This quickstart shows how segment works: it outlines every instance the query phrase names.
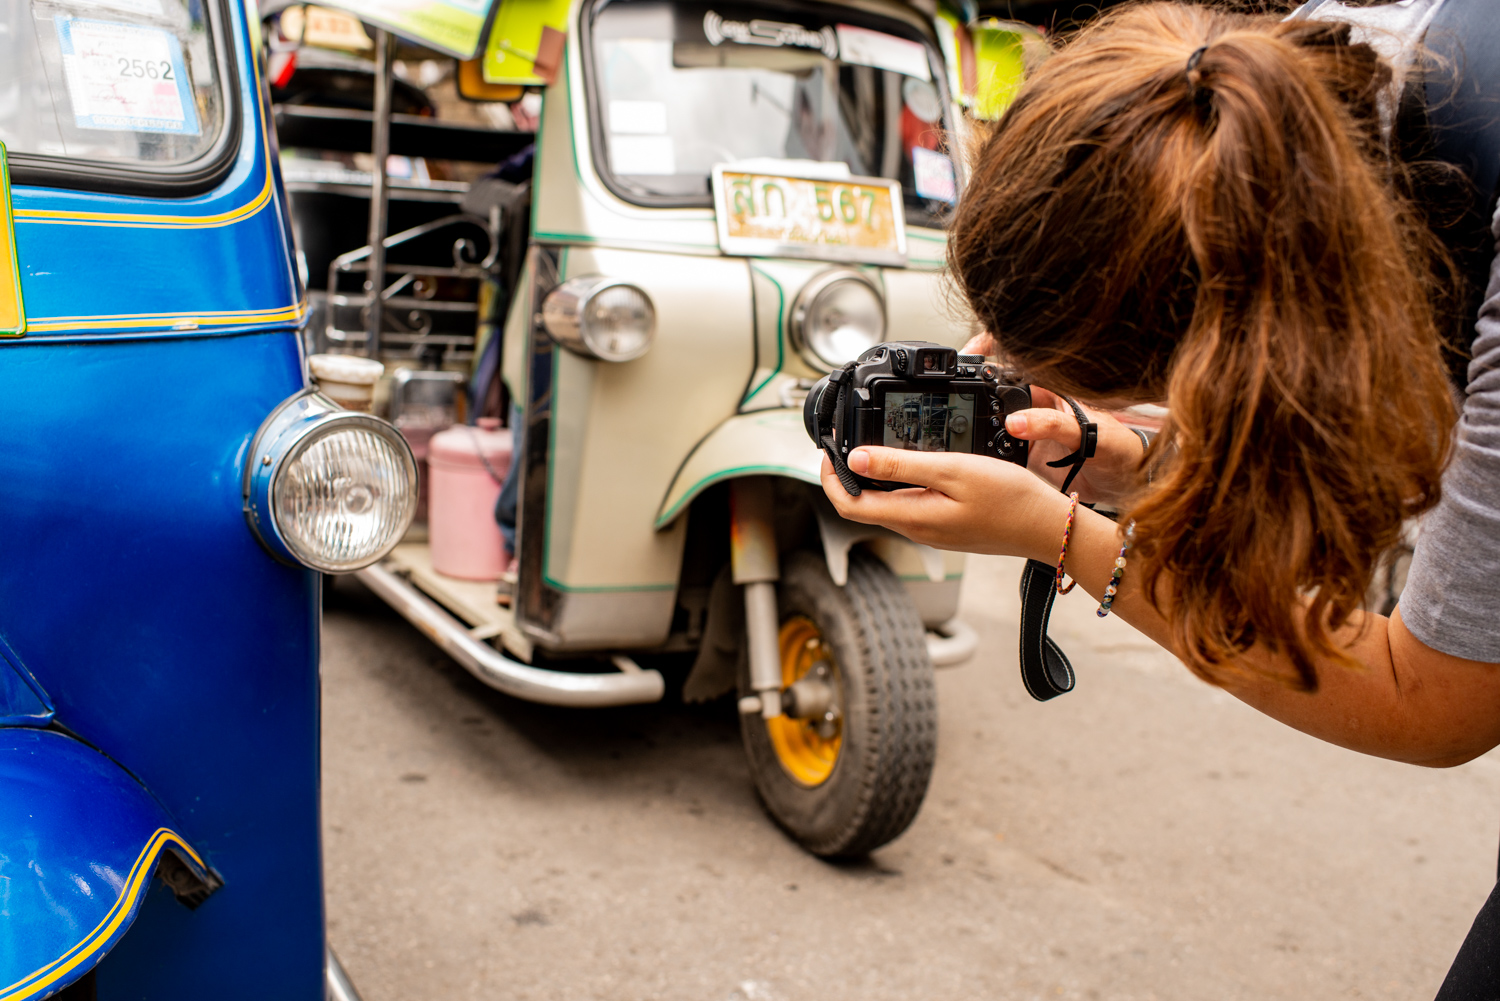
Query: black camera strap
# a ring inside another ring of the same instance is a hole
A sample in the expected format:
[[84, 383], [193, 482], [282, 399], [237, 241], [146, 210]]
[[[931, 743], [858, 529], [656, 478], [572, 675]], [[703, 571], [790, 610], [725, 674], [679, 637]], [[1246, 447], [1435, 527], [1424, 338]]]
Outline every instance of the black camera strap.
[[1085, 462], [1096, 454], [1098, 444], [1099, 428], [1098, 424], [1090, 420], [1077, 402], [1067, 396], [1060, 396], [1071, 408], [1080, 428], [1081, 437], [1079, 449], [1061, 459], [1047, 463], [1048, 468], [1064, 468], [1071, 467], [1060, 489], [1065, 495], [1078, 474], [1082, 469]]
[[[832, 435], [822, 435], [818, 443], [826, 454], [841, 484], [850, 496], [859, 496], [862, 492], [861, 486], [847, 464], [839, 443], [846, 436], [843, 424], [847, 396], [854, 363], [849, 363], [829, 376], [829, 386], [821, 393], [818, 402], [818, 427], [832, 427]], [[829, 393], [829, 389], [836, 389], [836, 393]]]
[[[1076, 677], [1068, 657], [1048, 634], [1050, 614], [1056, 595], [1056, 568], [1037, 560], [1027, 560], [1020, 582], [1020, 667], [1024, 686], [1030, 695], [1038, 701], [1046, 701], [1074, 689]], [[1080, 447], [1068, 456], [1046, 464], [1053, 468], [1072, 467], [1060, 488], [1065, 494], [1087, 460], [1096, 454], [1099, 431], [1097, 423], [1090, 421], [1078, 403], [1064, 396], [1080, 426], [1081, 438]]]
[[1023, 683], [1028, 693], [1038, 701], [1046, 701], [1072, 690], [1075, 683], [1075, 675], [1068, 657], [1048, 634], [1050, 614], [1056, 595], [1056, 574], [1054, 566], [1035, 560], [1027, 560], [1020, 580], [1020, 666]]

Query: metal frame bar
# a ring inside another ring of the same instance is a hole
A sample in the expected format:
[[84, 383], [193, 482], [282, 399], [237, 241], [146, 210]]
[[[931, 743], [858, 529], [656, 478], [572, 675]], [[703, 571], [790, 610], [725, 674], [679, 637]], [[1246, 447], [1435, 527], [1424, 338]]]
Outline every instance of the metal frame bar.
[[327, 1001], [361, 1001], [361, 998], [331, 947], [326, 948], [325, 980]]
[[368, 230], [369, 262], [365, 286], [369, 296], [367, 323], [366, 354], [373, 359], [379, 359], [384, 299], [378, 292], [383, 288], [385, 269], [385, 241], [388, 211], [388, 195], [387, 160], [389, 155], [392, 90], [392, 61], [396, 38], [383, 28], [378, 28], [375, 37], [376, 58], [372, 137], [373, 167], [370, 212]]
[[541, 669], [517, 661], [474, 637], [468, 628], [402, 578], [378, 564], [356, 572], [355, 576], [482, 682], [509, 695], [537, 703], [580, 708], [601, 707], [658, 702], [664, 697], [665, 681], [658, 671], [639, 668], [630, 658], [618, 654], [611, 659], [621, 673], [585, 674]]

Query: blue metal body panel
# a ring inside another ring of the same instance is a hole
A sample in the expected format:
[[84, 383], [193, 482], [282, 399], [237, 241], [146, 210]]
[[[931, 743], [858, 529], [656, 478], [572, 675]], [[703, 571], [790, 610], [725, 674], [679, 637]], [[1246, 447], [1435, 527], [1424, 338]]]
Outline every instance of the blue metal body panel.
[[52, 721], [54, 710], [51, 701], [39, 684], [4, 642], [0, 639], [0, 727], [15, 726], [44, 727]]
[[226, 884], [182, 924], [169, 920], [158, 933], [144, 918], [120, 946], [123, 953], [147, 952], [150, 960], [99, 969], [99, 997], [264, 997], [268, 981], [282, 998], [321, 996], [323, 954], [321, 878], [318, 821], [318, 576], [274, 561], [249, 532], [241, 508], [241, 470], [248, 443], [269, 411], [303, 385], [295, 333], [62, 344], [29, 339], [0, 345], [0, 505], [8, 523], [0, 542], [0, 631], [53, 701], [58, 721], [128, 769], [164, 804], [180, 832], [222, 876]]
[[141, 905], [162, 852], [172, 848], [185, 858], [200, 860], [172, 829], [170, 818], [139, 784], [101, 753], [52, 730], [0, 729], [0, 877], [4, 886], [0, 925], [0, 998], [45, 996], [84, 976], [125, 933]]
[[[25, 337], [0, 344], [0, 589], [0, 635], [35, 680], [45, 712], [144, 786], [171, 827], [223, 878], [223, 887], [191, 912], [158, 883], [136, 900], [136, 919], [96, 968], [99, 999], [323, 999], [324, 945], [318, 798], [318, 576], [277, 562], [255, 541], [241, 509], [241, 478], [248, 444], [267, 414], [306, 383], [297, 330], [305, 312], [276, 161], [242, 4], [229, 0], [229, 15], [243, 124], [237, 158], [218, 188], [190, 199], [149, 198], [15, 187], [16, 240], [28, 326]], [[0, 730], [0, 760], [17, 739], [60, 740], [22, 693], [0, 680], [0, 722], [29, 728]], [[65, 871], [87, 869], [96, 842], [67, 840], [59, 823], [18, 849]], [[0, 812], [0, 846], [30, 837], [9, 812]], [[35, 924], [18, 923], [13, 897], [0, 923], [19, 942]], [[64, 943], [39, 931], [27, 955]], [[79, 830], [111, 838], [90, 814]], [[5, 716], [10, 697], [26, 712]]]

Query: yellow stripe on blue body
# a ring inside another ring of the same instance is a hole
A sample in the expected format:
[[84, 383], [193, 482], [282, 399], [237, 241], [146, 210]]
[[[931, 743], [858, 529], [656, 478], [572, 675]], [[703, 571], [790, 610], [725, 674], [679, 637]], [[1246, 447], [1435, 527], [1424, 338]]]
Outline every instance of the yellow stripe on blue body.
[[63, 956], [11, 985], [0, 989], [0, 1001], [22, 1001], [48, 993], [49, 989], [83, 964], [107, 951], [125, 931], [144, 894], [160, 855], [170, 843], [177, 845], [201, 867], [208, 868], [202, 859], [182, 837], [168, 828], [158, 828], [139, 854], [114, 905], [94, 929]]

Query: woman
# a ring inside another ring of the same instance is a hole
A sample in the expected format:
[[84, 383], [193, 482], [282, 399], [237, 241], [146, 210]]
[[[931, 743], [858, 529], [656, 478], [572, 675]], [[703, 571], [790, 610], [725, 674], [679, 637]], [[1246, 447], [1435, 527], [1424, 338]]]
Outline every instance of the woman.
[[[1394, 87], [1391, 66], [1338, 22], [1255, 18], [1159, 3], [1106, 16], [1036, 71], [981, 151], [951, 234], [951, 270], [999, 354], [1024, 380], [1080, 399], [1101, 428], [1098, 452], [1074, 483], [1082, 499], [1120, 509], [1119, 523], [1078, 505], [1058, 571], [1179, 657], [1198, 675], [1288, 725], [1360, 752], [1436, 767], [1462, 763], [1500, 743], [1500, 598], [1500, 284], [1492, 282], [1481, 318], [1460, 435], [1439, 344], [1437, 245], [1400, 193], [1403, 170], [1384, 155]], [[923, 488], [849, 497], [825, 463], [824, 488], [844, 517], [888, 526], [923, 544], [1057, 562], [1072, 507], [1042, 462], [1077, 449], [1081, 431], [1070, 409], [1038, 389], [1038, 408], [1010, 416], [1007, 431], [1034, 443], [1032, 465], [1053, 480], [981, 456], [863, 448], [849, 456], [854, 472]], [[1499, 997], [1500, 892], [1483, 911], [1439, 997]], [[1401, 606], [1388, 618], [1361, 610], [1379, 556], [1397, 542], [1404, 522], [1431, 510]], [[1152, 447], [1103, 412], [1142, 402], [1166, 403], [1171, 415]]]

